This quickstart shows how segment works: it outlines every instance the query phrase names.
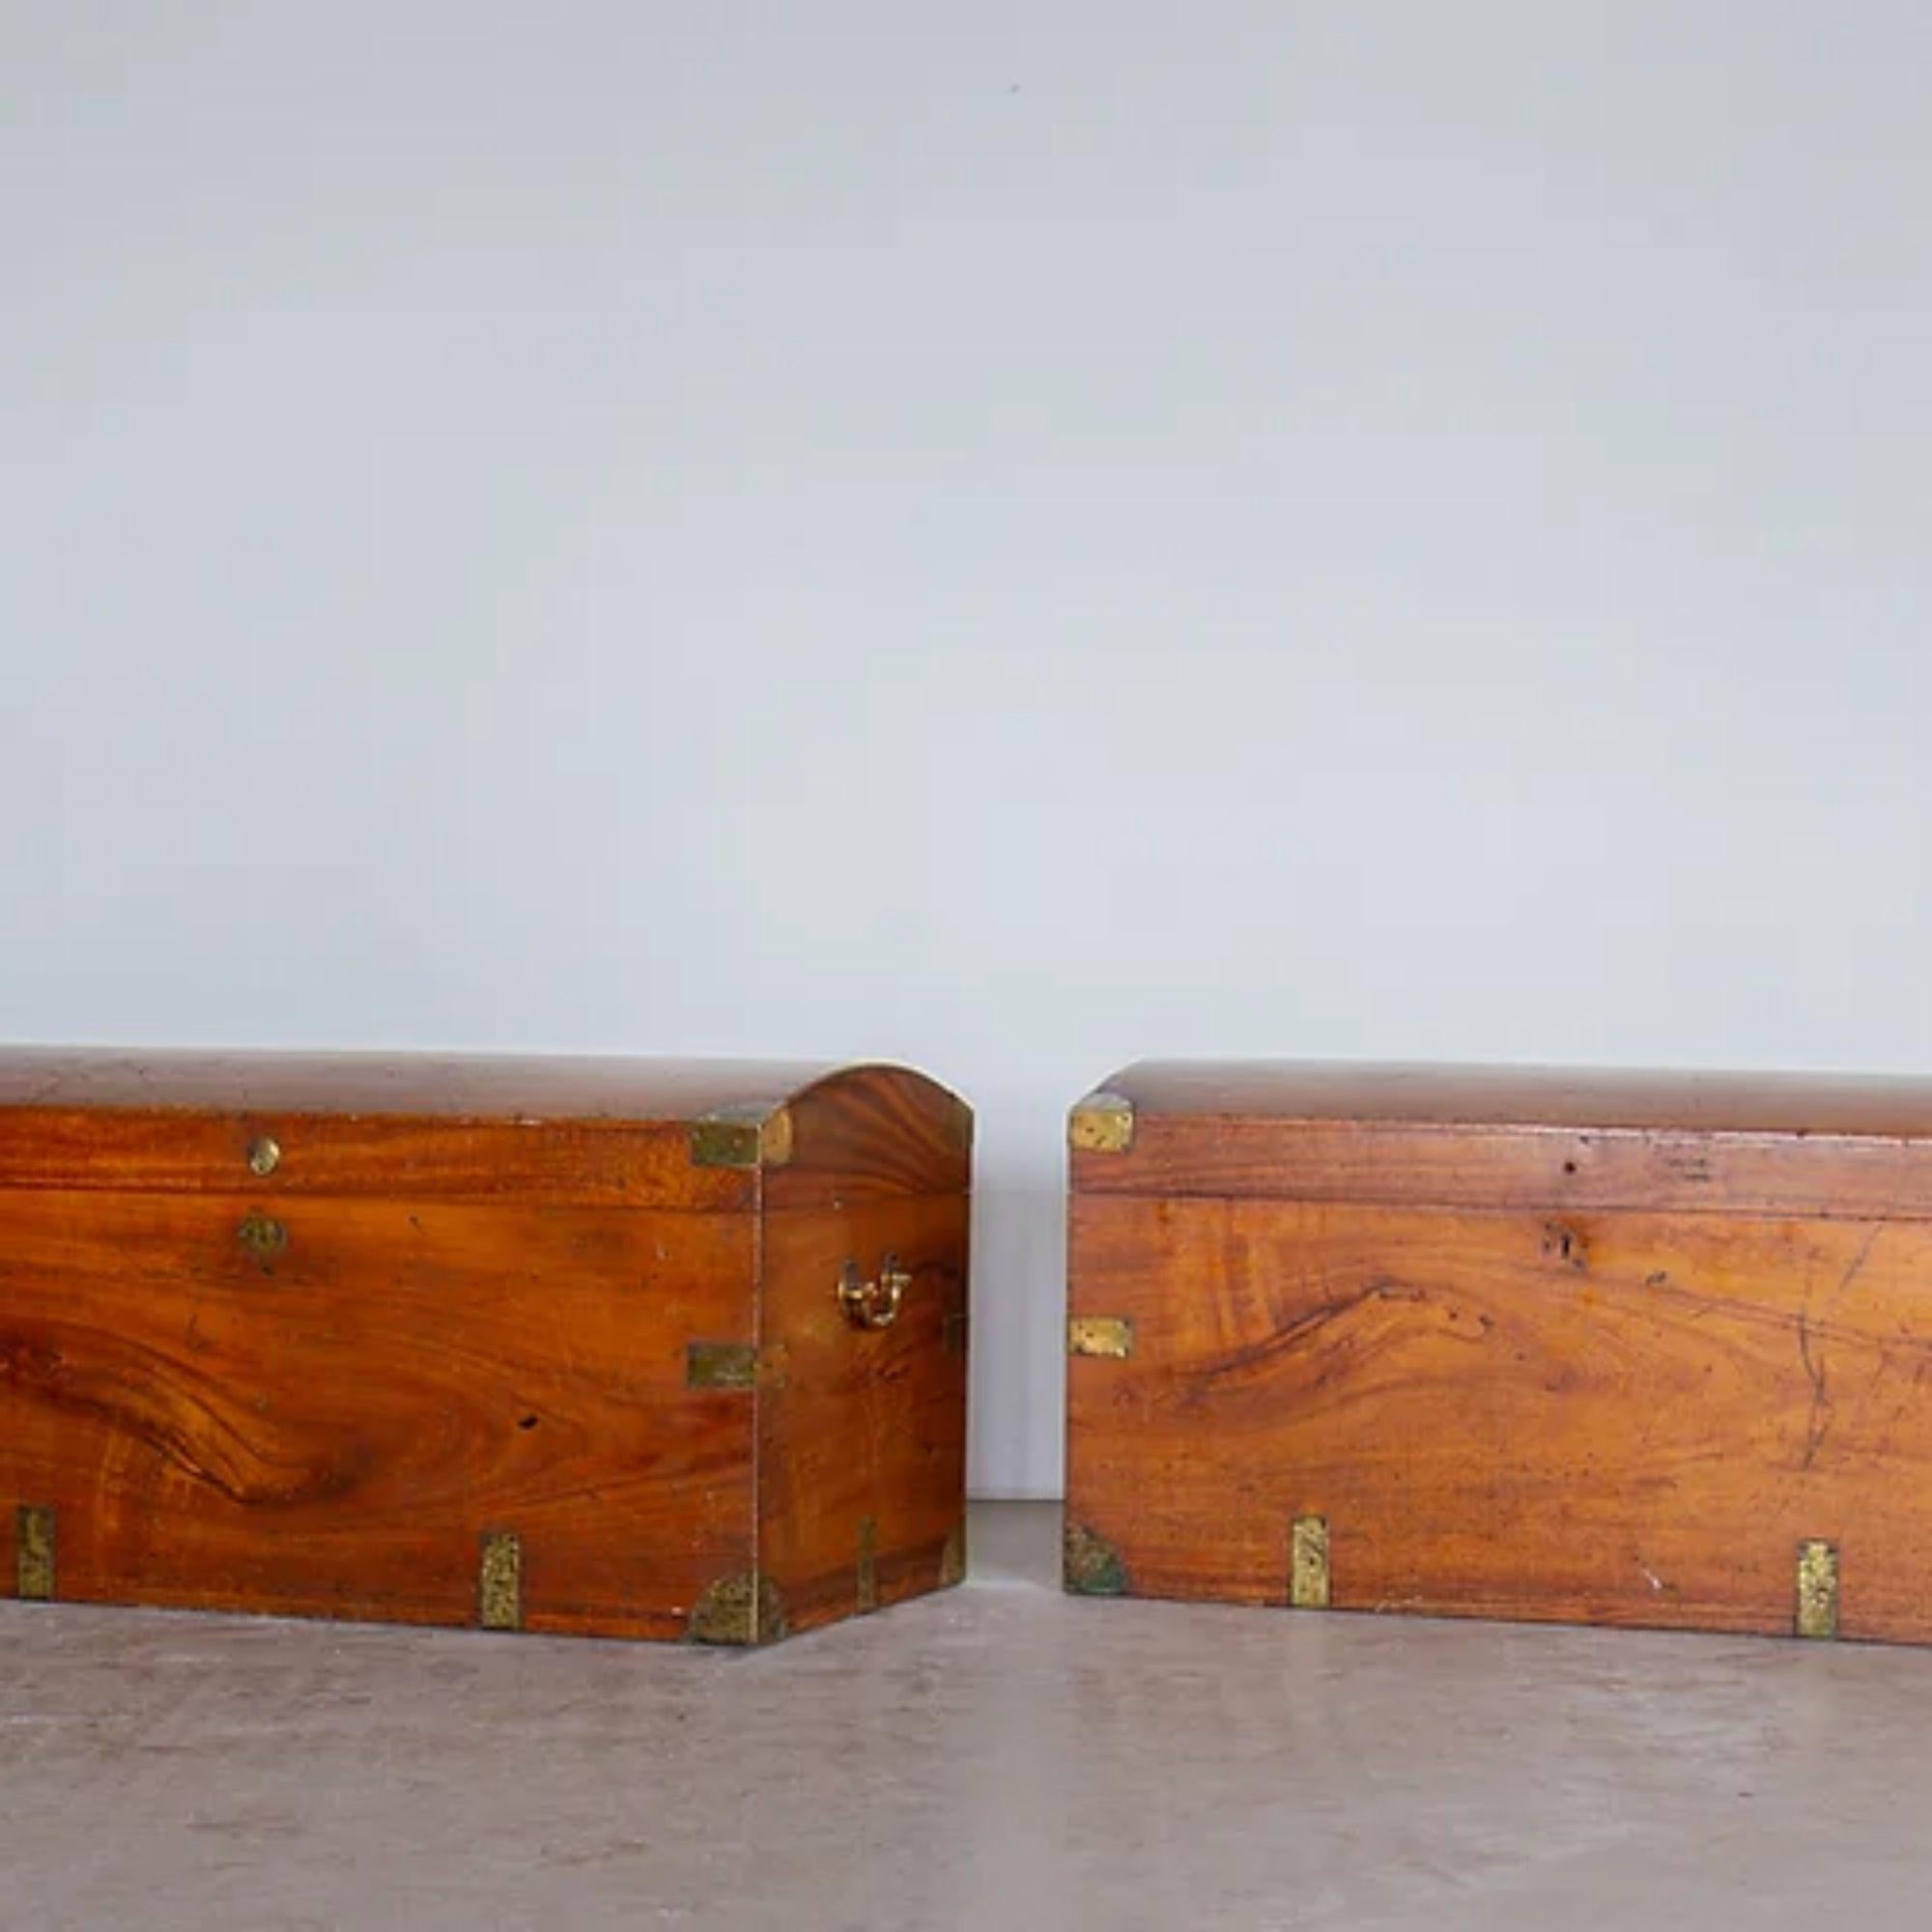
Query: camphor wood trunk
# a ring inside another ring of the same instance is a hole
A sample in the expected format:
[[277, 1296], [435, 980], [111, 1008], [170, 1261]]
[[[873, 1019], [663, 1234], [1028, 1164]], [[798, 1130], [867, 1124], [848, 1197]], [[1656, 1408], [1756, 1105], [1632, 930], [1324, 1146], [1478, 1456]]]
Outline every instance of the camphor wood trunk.
[[0, 1058], [0, 1589], [29, 1597], [755, 1644], [946, 1585], [961, 1575], [970, 1113], [952, 1094], [908, 1070], [635, 1062], [162, 1055], [20, 1049]]
[[1145, 1065], [1115, 1076], [1072, 1112], [1067, 1584], [1090, 1593], [1909, 1641], [1932, 1640], [1932, 1082], [1282, 1064]]

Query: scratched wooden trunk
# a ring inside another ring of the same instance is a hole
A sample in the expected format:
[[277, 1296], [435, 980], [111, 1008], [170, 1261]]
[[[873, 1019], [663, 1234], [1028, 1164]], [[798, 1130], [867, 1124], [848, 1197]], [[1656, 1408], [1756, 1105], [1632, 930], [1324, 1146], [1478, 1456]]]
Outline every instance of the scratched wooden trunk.
[[1166, 1065], [1122, 1072], [1072, 1112], [1067, 1587], [1091, 1593], [1910, 1641], [1932, 1636], [1932, 1082], [1282, 1064]]
[[907, 1070], [634, 1062], [158, 1055], [21, 1049], [0, 1057], [0, 1571], [18, 1596], [753, 1644], [950, 1584], [961, 1571], [970, 1114], [947, 1092]]

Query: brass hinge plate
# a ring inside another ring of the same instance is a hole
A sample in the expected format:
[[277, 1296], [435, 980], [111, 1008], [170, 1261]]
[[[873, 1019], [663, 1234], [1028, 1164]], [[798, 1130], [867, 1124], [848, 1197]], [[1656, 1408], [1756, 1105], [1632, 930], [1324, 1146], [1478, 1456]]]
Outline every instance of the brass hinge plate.
[[1133, 1355], [1135, 1337], [1133, 1321], [1125, 1318], [1095, 1316], [1075, 1316], [1069, 1318], [1067, 1325], [1067, 1352], [1072, 1356], [1124, 1359]]
[[1124, 1152], [1132, 1146], [1135, 1122], [1133, 1103], [1122, 1095], [1103, 1089], [1087, 1095], [1072, 1108], [1068, 1121], [1068, 1142], [1071, 1149], [1082, 1151], [1114, 1153]]
[[789, 1108], [753, 1103], [719, 1109], [691, 1122], [691, 1157], [695, 1166], [743, 1169], [782, 1166], [792, 1157], [793, 1124]]
[[1824, 1540], [1806, 1540], [1798, 1546], [1796, 1588], [1796, 1632], [1800, 1637], [1830, 1640], [1837, 1635], [1839, 1608], [1839, 1555], [1835, 1545]]
[[686, 1352], [686, 1382], [688, 1387], [701, 1389], [752, 1389], [758, 1383], [759, 1352], [754, 1345], [746, 1343], [695, 1341], [688, 1345]]
[[21, 1601], [53, 1601], [56, 1588], [56, 1518], [52, 1505], [24, 1505], [16, 1509], [16, 1592]]
[[1328, 1608], [1330, 1602], [1329, 1532], [1326, 1518], [1312, 1515], [1295, 1518], [1293, 1524], [1290, 1582], [1290, 1604], [1296, 1608]]
[[506, 1532], [489, 1532], [481, 1538], [478, 1593], [478, 1622], [483, 1629], [497, 1631], [519, 1631], [523, 1624], [523, 1567], [520, 1537]]

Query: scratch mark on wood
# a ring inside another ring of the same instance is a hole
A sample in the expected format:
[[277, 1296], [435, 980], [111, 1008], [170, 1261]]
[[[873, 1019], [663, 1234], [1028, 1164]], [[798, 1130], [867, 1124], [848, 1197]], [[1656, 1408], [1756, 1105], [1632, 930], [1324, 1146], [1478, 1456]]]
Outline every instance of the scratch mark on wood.
[[1274, 1359], [1290, 1353], [1315, 1334], [1353, 1313], [1378, 1301], [1424, 1302], [1428, 1297], [1421, 1288], [1407, 1288], [1379, 1275], [1356, 1291], [1321, 1304], [1255, 1342], [1248, 1343], [1183, 1372], [1192, 1377], [1210, 1378], [1264, 1368]]
[[[1795, 1320], [1801, 1358], [1812, 1390], [1806, 1424], [1806, 1439], [1801, 1468], [1811, 1469], [1835, 1419], [1835, 1406], [1829, 1389], [1827, 1362], [1823, 1348], [1822, 1321], [1835, 1311], [1862, 1273], [1885, 1224], [1872, 1224], [1815, 1321], [1807, 1299]], [[1821, 1346], [1813, 1350], [1814, 1336]]]
[[1827, 1305], [1828, 1311], [1834, 1308], [1860, 1278], [1884, 1229], [1884, 1223], [1874, 1223], [1833, 1292]]
[[1806, 1425], [1806, 1444], [1801, 1467], [1810, 1469], [1831, 1427], [1834, 1409], [1828, 1389], [1826, 1364], [1822, 1351], [1814, 1355], [1811, 1346], [1812, 1326], [1807, 1312], [1801, 1311], [1796, 1321], [1801, 1358], [1812, 1390]]

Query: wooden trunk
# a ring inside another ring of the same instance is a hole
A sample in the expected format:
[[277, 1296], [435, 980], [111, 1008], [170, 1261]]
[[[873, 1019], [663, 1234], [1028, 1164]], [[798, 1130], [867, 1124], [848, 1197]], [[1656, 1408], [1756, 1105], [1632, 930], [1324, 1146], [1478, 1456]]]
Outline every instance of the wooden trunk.
[[1067, 1583], [1090, 1593], [1909, 1641], [1932, 1640], [1932, 1082], [1282, 1064], [1175, 1065], [1129, 1068], [1073, 1110], [1071, 1165]]
[[907, 1070], [637, 1062], [164, 1055], [20, 1049], [0, 1060], [0, 1586], [29, 1597], [754, 1644], [942, 1586], [961, 1576], [970, 1113], [953, 1095]]

